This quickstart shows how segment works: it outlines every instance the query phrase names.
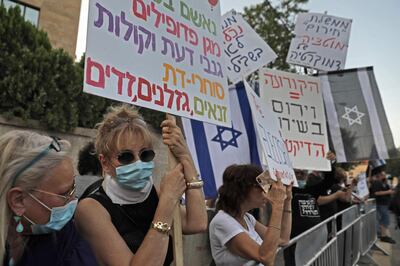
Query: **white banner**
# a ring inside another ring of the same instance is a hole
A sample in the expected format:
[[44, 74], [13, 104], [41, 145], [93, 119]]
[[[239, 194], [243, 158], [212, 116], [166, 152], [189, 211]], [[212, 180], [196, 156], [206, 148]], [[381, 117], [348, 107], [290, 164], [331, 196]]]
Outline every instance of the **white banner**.
[[260, 82], [260, 96], [269, 109], [277, 116], [282, 134], [294, 168], [314, 170], [321, 170], [330, 171], [331, 165], [325, 154], [329, 151], [325, 114], [320, 83], [318, 78], [264, 68], [259, 72]]
[[359, 199], [363, 199], [367, 196], [369, 195], [369, 191], [367, 183], [366, 175], [367, 174], [363, 173], [358, 176], [357, 192], [357, 196]]
[[220, 9], [218, 1], [200, 1], [194, 0], [172, 1], [151, 1], [135, 0], [129, 1], [91, 0], [89, 10], [84, 89], [85, 92], [108, 98], [211, 123], [229, 126], [230, 120], [228, 88], [223, 57], [223, 50]]
[[275, 53], [268, 45], [250, 26], [243, 18], [240, 14], [233, 10], [225, 14], [222, 18], [222, 24], [224, 48], [228, 77], [233, 83], [237, 83], [255, 71], [277, 58]]
[[244, 81], [249, 104], [251, 108], [253, 119], [257, 134], [262, 146], [265, 158], [266, 158], [270, 175], [273, 180], [276, 180], [276, 176], [275, 172], [278, 171], [283, 173], [283, 177], [282, 182], [285, 184], [289, 184], [294, 181], [294, 186], [297, 186], [297, 183], [290, 158], [284, 142], [282, 138], [278, 123], [275, 114], [271, 112], [266, 103], [261, 100], [253, 90], [248, 83]]
[[303, 66], [326, 71], [340, 70], [345, 68], [346, 58], [350, 35], [352, 20], [323, 14], [313, 13], [302, 13], [297, 16], [295, 31], [295, 36], [292, 40], [290, 46], [286, 61], [291, 64]]

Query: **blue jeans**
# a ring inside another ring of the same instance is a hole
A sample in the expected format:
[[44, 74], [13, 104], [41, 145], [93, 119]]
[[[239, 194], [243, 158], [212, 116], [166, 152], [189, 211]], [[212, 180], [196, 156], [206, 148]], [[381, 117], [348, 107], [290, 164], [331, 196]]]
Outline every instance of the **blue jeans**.
[[383, 225], [386, 229], [387, 227], [388, 229], [390, 220], [389, 218], [389, 214], [388, 205], [377, 205], [377, 217], [378, 223], [379, 225]]

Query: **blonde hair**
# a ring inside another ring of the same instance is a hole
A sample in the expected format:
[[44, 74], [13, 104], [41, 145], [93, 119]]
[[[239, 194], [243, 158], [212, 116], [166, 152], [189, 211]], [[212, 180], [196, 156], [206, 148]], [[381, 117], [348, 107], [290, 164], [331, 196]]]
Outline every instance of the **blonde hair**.
[[151, 128], [146, 123], [136, 109], [132, 106], [124, 104], [119, 106], [111, 107], [104, 117], [103, 121], [97, 124], [97, 134], [95, 144], [96, 154], [102, 154], [107, 157], [117, 149], [126, 133], [131, 134], [139, 134], [143, 137], [145, 142], [152, 145], [152, 141]]
[[12, 212], [7, 203], [7, 192], [13, 187], [20, 187], [24, 190], [29, 190], [35, 188], [42, 180], [50, 170], [60, 164], [66, 158], [70, 145], [68, 141], [62, 140], [59, 141], [61, 150], [58, 152], [52, 149], [43, 157], [32, 165], [31, 163], [40, 154], [52, 143], [53, 139], [47, 136], [41, 135], [37, 133], [29, 131], [14, 130], [7, 133], [0, 137], [0, 215], [0, 261], [4, 261], [5, 248], [8, 228], [12, 217]]

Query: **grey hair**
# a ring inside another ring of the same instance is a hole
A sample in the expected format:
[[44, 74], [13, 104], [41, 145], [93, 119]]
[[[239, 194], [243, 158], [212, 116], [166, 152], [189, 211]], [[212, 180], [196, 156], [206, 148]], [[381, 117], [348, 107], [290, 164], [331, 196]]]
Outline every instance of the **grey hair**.
[[[52, 149], [42, 158], [21, 172], [21, 169], [23, 169], [52, 143], [53, 138], [30, 131], [14, 130], [5, 134], [0, 137], [0, 224], [0, 261], [3, 261], [7, 236], [8, 227], [13, 214], [7, 202], [7, 192], [13, 187], [20, 187], [26, 191], [37, 187], [49, 171], [61, 163], [66, 157], [70, 148], [70, 142], [63, 140], [59, 141], [61, 149], [58, 153]], [[19, 171], [20, 175], [16, 176]]]

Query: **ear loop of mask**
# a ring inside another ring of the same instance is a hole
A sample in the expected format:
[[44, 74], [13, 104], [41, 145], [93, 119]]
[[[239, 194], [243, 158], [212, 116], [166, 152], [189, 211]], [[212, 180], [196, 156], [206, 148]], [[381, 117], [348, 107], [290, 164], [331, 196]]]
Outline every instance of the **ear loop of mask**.
[[37, 197], [30, 193], [27, 194], [33, 198], [33, 199], [44, 207], [48, 210], [51, 211], [51, 208], [50, 208], [38, 199]]
[[[51, 209], [42, 202], [36, 197], [33, 194], [29, 193], [27, 194], [31, 197], [37, 202], [48, 210], [51, 211]], [[34, 222], [26, 216], [24, 215], [21, 216], [23, 217], [29, 222], [33, 225], [37, 224]]]

